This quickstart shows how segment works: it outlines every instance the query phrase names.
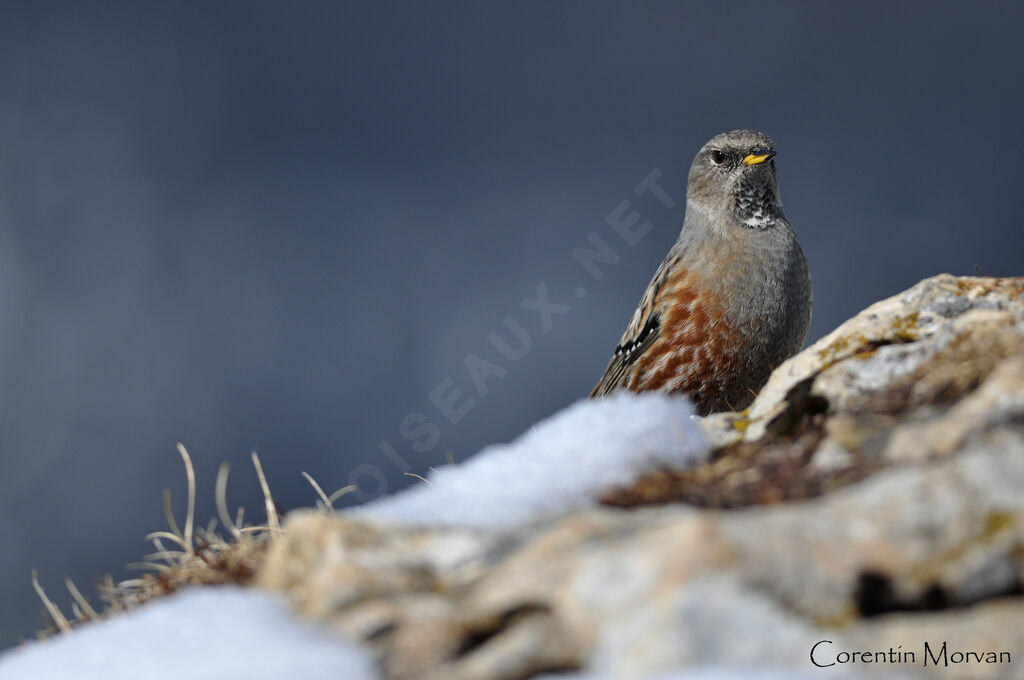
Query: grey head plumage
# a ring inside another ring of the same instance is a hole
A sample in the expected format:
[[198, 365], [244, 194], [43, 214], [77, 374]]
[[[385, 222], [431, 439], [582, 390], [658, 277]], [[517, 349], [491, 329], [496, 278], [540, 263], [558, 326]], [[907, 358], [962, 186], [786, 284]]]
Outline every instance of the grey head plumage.
[[783, 218], [774, 158], [776, 153], [774, 142], [765, 134], [750, 130], [736, 130], [717, 135], [706, 143], [696, 155], [689, 171], [687, 193], [688, 211], [698, 211], [712, 217], [714, 222], [729, 217], [734, 224], [756, 229], [766, 228], [777, 218]]

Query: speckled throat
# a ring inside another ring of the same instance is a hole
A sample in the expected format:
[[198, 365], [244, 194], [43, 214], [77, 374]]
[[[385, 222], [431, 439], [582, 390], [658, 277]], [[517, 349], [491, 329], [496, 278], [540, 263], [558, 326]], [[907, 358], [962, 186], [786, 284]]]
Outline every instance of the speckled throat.
[[736, 188], [733, 212], [738, 222], [744, 226], [755, 229], [768, 229], [778, 218], [783, 216], [774, 181], [774, 167], [769, 178], [759, 174], [742, 178]]

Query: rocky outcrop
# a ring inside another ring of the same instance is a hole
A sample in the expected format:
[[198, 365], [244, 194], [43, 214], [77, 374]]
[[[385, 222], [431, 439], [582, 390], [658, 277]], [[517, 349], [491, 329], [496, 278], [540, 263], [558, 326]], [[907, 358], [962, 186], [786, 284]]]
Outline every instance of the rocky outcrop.
[[322, 512], [291, 515], [257, 575], [259, 585], [286, 592], [299, 611], [375, 649], [389, 678], [510, 679], [572, 669], [628, 678], [710, 663], [812, 671], [811, 651], [816, 643], [815, 660], [851, 674], [893, 677], [1024, 678], [1024, 279], [958, 278], [943, 274], [869, 308], [780, 367], [747, 412], [709, 416], [701, 424], [715, 447], [710, 459], [686, 470], [660, 470], [604, 495], [604, 505], [531, 525], [504, 529], [405, 526]]

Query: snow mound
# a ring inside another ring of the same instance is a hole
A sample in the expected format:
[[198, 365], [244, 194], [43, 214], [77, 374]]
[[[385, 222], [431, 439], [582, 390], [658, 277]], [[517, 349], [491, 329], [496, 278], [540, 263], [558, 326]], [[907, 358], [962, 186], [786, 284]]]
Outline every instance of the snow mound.
[[649, 393], [636, 394], [624, 391], [600, 400], [582, 400], [545, 420], [509, 444], [491, 445], [464, 463], [433, 471], [427, 483], [352, 510], [355, 514], [404, 523], [492, 527], [513, 526], [556, 515], [592, 504], [602, 490], [632, 483], [644, 473], [661, 466], [684, 467], [702, 460], [710, 449], [694, 420], [692, 403], [686, 397]]
[[331, 637], [292, 616], [282, 598], [256, 590], [221, 586], [189, 590], [104, 621], [85, 625], [67, 634], [42, 642], [32, 642], [0, 656], [0, 680], [230, 680], [278, 680], [282, 678], [368, 680], [377, 677], [368, 655], [345, 641]]

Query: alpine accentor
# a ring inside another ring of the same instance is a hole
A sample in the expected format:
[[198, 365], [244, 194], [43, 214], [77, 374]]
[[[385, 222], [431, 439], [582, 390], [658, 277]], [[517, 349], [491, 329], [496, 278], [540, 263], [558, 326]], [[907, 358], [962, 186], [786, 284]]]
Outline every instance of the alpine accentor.
[[739, 130], [716, 135], [698, 152], [689, 171], [686, 212], [681, 233], [648, 286], [604, 374], [590, 396], [604, 396], [620, 386], [635, 391], [683, 392], [693, 399], [699, 414], [745, 408], [764, 384], [774, 368], [801, 348], [809, 326], [812, 305], [811, 282], [805, 257], [780, 204], [772, 140], [759, 132]]

